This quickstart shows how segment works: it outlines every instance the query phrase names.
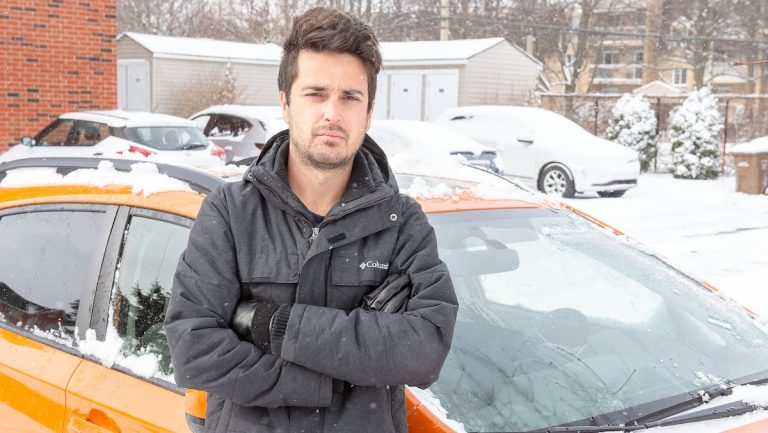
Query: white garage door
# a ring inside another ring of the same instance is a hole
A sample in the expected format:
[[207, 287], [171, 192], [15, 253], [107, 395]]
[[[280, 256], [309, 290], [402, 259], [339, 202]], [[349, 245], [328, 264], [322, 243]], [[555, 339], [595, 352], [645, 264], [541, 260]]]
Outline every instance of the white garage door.
[[391, 85], [391, 91], [390, 98], [391, 102], [389, 119], [411, 120], [421, 120], [422, 80], [422, 73], [398, 73], [390, 75]]
[[150, 111], [150, 92], [149, 65], [147, 61], [138, 59], [118, 60], [118, 108], [130, 111]]
[[448, 109], [458, 107], [458, 88], [459, 78], [458, 71], [447, 71], [445, 72], [428, 72], [426, 75], [425, 113], [426, 117], [425, 121], [431, 121]]

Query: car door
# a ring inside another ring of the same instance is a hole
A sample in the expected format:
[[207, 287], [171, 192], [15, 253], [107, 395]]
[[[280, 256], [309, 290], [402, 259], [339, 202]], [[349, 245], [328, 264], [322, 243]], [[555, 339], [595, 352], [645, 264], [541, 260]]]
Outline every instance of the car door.
[[75, 371], [68, 385], [65, 421], [69, 432], [179, 432], [188, 431], [185, 419], [183, 390], [175, 386], [167, 341], [162, 324], [170, 296], [171, 283], [179, 257], [186, 246], [191, 220], [150, 210], [124, 207], [118, 212], [117, 223], [109, 242], [108, 253], [100, 270], [103, 277], [98, 286], [94, 303], [94, 312], [86, 339], [80, 346], [85, 358]]
[[62, 432], [64, 424], [65, 386], [82, 359], [75, 345], [75, 329], [87, 329], [92, 299], [105, 247], [115, 214], [115, 207], [98, 205], [65, 204], [27, 206], [0, 211], [0, 432]]

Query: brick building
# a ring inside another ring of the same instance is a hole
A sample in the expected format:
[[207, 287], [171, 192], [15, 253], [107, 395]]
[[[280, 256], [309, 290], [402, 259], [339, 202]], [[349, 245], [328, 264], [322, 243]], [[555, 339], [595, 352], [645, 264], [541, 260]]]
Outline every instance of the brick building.
[[23, 136], [33, 135], [59, 114], [70, 111], [115, 108], [117, 104], [116, 39], [117, 24], [116, 0], [3, 0], [0, 4], [0, 151], [5, 150], [9, 144], [18, 143]]

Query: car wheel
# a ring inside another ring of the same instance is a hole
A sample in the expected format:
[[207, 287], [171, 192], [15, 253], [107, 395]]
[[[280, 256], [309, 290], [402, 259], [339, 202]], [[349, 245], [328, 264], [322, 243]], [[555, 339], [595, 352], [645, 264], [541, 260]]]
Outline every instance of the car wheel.
[[600, 197], [609, 198], [615, 198], [623, 196], [626, 192], [626, 190], [615, 190], [613, 191], [599, 191], [597, 192]]
[[540, 177], [539, 185], [539, 189], [546, 194], [551, 194], [561, 196], [565, 198], [572, 198], [575, 194], [575, 187], [574, 182], [571, 176], [564, 167], [555, 165], [550, 165], [543, 170]]

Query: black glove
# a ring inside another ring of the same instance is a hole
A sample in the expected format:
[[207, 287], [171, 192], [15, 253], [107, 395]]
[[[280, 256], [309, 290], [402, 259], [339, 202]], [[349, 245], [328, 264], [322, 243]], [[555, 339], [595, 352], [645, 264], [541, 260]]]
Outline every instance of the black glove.
[[393, 313], [401, 313], [405, 311], [407, 307], [407, 303], [411, 296], [412, 288], [410, 278], [406, 275], [398, 275], [394, 274], [388, 276], [375, 290], [364, 296], [361, 302], [360, 307], [366, 310]]
[[279, 309], [280, 305], [270, 300], [259, 299], [240, 302], [236, 307], [233, 317], [231, 327], [240, 338], [241, 340], [251, 342], [259, 349], [265, 352], [270, 352], [270, 322], [274, 313]]

